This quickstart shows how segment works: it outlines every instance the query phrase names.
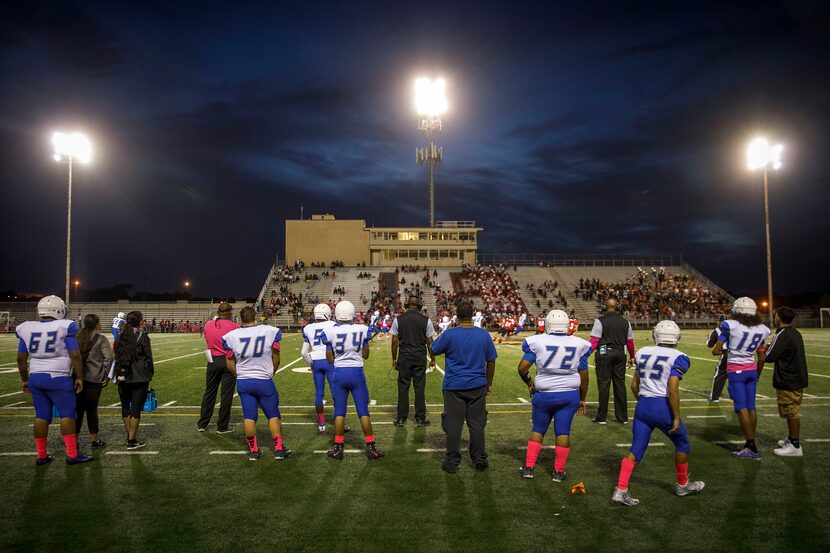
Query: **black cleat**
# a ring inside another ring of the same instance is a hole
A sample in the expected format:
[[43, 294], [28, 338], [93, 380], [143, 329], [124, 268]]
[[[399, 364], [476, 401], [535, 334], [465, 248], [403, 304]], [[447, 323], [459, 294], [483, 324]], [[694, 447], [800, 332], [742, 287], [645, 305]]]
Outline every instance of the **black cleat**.
[[534, 468], [528, 467], [526, 465], [522, 465], [519, 470], [519, 472], [522, 478], [529, 479], [533, 479], [534, 477]]
[[399, 417], [395, 419], [394, 423], [393, 423], [395, 427], [403, 427], [405, 424], [406, 418]]
[[441, 469], [445, 472], [449, 474], [453, 474], [457, 473], [458, 469], [459, 468], [455, 465], [451, 464], [444, 461], [441, 466]]
[[106, 444], [103, 440], [99, 439], [92, 441], [90, 443], [91, 448], [95, 449], [100, 448], [102, 448], [106, 446]]
[[479, 472], [483, 472], [489, 469], [489, 462], [484, 462], [480, 463], [475, 463], [474, 466], [475, 471]]
[[367, 457], [370, 461], [378, 459], [384, 457], [385, 453], [381, 450], [379, 450], [374, 442], [367, 444], [366, 449]]
[[79, 453], [75, 458], [66, 457], [66, 465], [73, 465], [80, 464], [92, 461], [95, 459], [93, 457], [84, 455], [84, 454]]
[[327, 451], [327, 456], [336, 460], [342, 461], [344, 457], [344, 448], [343, 444], [335, 443], [329, 451]]
[[46, 465], [52, 462], [54, 459], [52, 456], [48, 455], [44, 458], [36, 458], [36, 463], [35, 461], [36, 466], [41, 466]]
[[146, 446], [146, 443], [135, 439], [133, 440], [129, 440], [127, 444], [127, 449], [130, 450], [136, 450], [142, 448]]
[[351, 427], [347, 424], [344, 427], [344, 433], [348, 433], [352, 431]]
[[416, 417], [414, 425], [417, 427], [425, 427], [430, 425], [431, 421], [428, 419], [424, 417], [425, 418], [418, 418]]
[[248, 460], [251, 461], [258, 461], [262, 456], [262, 452], [258, 450], [256, 451], [249, 451], [248, 454]]
[[274, 460], [285, 460], [293, 454], [292, 450], [285, 448], [275, 450]]

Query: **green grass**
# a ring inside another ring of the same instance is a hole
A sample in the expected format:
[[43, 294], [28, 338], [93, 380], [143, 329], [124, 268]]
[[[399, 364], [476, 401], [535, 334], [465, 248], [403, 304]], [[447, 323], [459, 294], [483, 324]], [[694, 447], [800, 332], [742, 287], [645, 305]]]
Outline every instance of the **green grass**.
[[[786, 434], [785, 424], [775, 416], [775, 401], [759, 399], [759, 441], [765, 456], [761, 463], [732, 460], [727, 449], [711, 442], [741, 439], [729, 401], [714, 406], [701, 399], [710, 382], [714, 362], [703, 344], [706, 331], [686, 331], [680, 347], [692, 357], [692, 367], [683, 382], [682, 412], [692, 440], [691, 473], [708, 484], [700, 497], [674, 497], [673, 449], [661, 434], [652, 439], [668, 446], [652, 447], [632, 476], [631, 491], [643, 503], [636, 509], [613, 508], [609, 502], [625, 448], [615, 444], [631, 442], [630, 427], [612, 423], [603, 428], [589, 423], [596, 406], [589, 403], [589, 414], [574, 421], [566, 485], [552, 483], [545, 475], [552, 462], [552, 450], [543, 449], [536, 480], [521, 480], [517, 474], [530, 428], [530, 407], [519, 400], [528, 394], [515, 372], [521, 349], [501, 345], [486, 437], [492, 468], [486, 473], [474, 473], [467, 458], [457, 475], [445, 475], [439, 468], [441, 453], [419, 453], [417, 448], [442, 448], [444, 438], [440, 428], [441, 375], [430, 374], [426, 391], [432, 427], [396, 429], [391, 424], [396, 393], [387, 341], [373, 344], [366, 371], [374, 406], [375, 435], [388, 457], [370, 464], [363, 455], [351, 454], [341, 464], [313, 452], [328, 448], [330, 436], [317, 434], [313, 424], [313, 384], [301, 360], [276, 376], [286, 426], [284, 439], [297, 455], [281, 464], [268, 457], [253, 464], [240, 455], [208, 455], [211, 450], [244, 450], [240, 427], [232, 434], [196, 433], [195, 426], [204, 380], [203, 344], [198, 336], [153, 336], [159, 405], [176, 400], [175, 405], [144, 416], [141, 436], [158, 455], [108, 455], [96, 450], [93, 464], [65, 467], [58, 427], [50, 428], [49, 449], [58, 458], [52, 465], [35, 469], [32, 456], [0, 456], [2, 487], [0, 546], [1, 551], [221, 551], [225, 550], [328, 551], [610, 551], [643, 550], [735, 551], [828, 550], [830, 529], [822, 504], [830, 491], [830, 442], [806, 442], [804, 459], [780, 459], [770, 453], [775, 441]], [[830, 331], [804, 331], [811, 374], [811, 383], [803, 410], [803, 439], [830, 439]], [[29, 399], [19, 394], [0, 397], [0, 453], [33, 451], [31, 435], [32, 411]], [[19, 390], [13, 335], [0, 337], [0, 396]], [[103, 408], [101, 437], [111, 445], [104, 451], [122, 451], [123, 433], [117, 408]], [[299, 358], [300, 335], [287, 335], [283, 343], [283, 365]], [[771, 370], [763, 373], [759, 393], [772, 398]], [[115, 387], [107, 387], [101, 400], [104, 407], [118, 402]], [[582, 479], [587, 487], [587, 495], [571, 495], [569, 487]], [[362, 447], [360, 430], [347, 436], [347, 446]], [[261, 443], [270, 443], [263, 419], [259, 422]], [[242, 422], [237, 401], [232, 423]], [[637, 333], [638, 344], [647, 344], [647, 333]], [[589, 402], [596, 399], [595, 383], [592, 379]], [[689, 418], [702, 415], [721, 415], [725, 418]]]

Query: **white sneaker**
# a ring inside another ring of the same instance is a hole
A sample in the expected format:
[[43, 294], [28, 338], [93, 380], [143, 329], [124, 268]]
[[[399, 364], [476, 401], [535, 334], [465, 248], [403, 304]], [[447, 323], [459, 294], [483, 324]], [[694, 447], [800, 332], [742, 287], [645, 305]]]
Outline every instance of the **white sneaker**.
[[324, 424], [318, 424], [317, 427], [318, 432], [321, 433], [325, 433], [326, 431], [326, 425]]
[[679, 497], [690, 495], [694, 495], [699, 493], [705, 488], [705, 483], [701, 481], [688, 481], [685, 486], [676, 485], [676, 493]]
[[788, 441], [781, 447], [773, 450], [773, 453], [778, 456], [799, 457], [803, 457], [803, 448], [800, 447], [796, 448], [793, 444]]
[[619, 505], [628, 506], [630, 507], [639, 505], [639, 501], [631, 496], [628, 490], [623, 491], [616, 487], [612, 495], [612, 503]]
[[786, 438], [782, 440], [778, 440], [777, 444], [779, 448], [785, 447], [786, 445], [790, 443], [788, 438]]

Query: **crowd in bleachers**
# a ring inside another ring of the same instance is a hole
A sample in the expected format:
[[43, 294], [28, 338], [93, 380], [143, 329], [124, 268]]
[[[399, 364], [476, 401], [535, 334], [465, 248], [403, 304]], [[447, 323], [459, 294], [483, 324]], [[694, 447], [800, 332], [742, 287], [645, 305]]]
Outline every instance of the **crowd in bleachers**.
[[374, 277], [371, 273], [367, 272], [360, 272], [357, 277], [358, 279], [365, 280], [370, 280]]
[[536, 309], [553, 309], [558, 307], [567, 310], [569, 306], [567, 299], [565, 298], [557, 281], [546, 280], [541, 285], [527, 284], [525, 288], [535, 302]]
[[460, 294], [457, 293], [447, 299], [453, 303], [460, 299], [458, 295], [469, 298], [481, 298], [475, 304], [481, 306], [482, 310], [497, 317], [510, 316], [516, 316], [528, 310], [522, 299], [519, 288], [510, 276], [506, 265], [486, 266], [472, 266], [465, 264], [458, 278], [461, 286]]
[[145, 325], [145, 332], [174, 333], [202, 333], [204, 328], [204, 322], [200, 321], [188, 321], [179, 320], [178, 322], [168, 319], [164, 319], [157, 322], [156, 317]]
[[730, 303], [729, 298], [716, 290], [711, 289], [688, 274], [675, 274], [662, 267], [658, 268], [643, 269], [638, 267], [637, 272], [623, 281], [612, 283], [601, 282], [596, 279], [581, 279], [574, 293], [586, 300], [595, 299], [600, 307], [609, 296], [619, 300], [620, 310], [624, 315], [634, 318], [714, 318], [728, 311]]

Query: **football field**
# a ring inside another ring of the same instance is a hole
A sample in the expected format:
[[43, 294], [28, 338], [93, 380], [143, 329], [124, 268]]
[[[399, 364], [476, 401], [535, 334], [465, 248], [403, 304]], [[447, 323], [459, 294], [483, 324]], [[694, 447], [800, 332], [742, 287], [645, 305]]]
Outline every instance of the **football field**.
[[[388, 341], [373, 341], [366, 369], [378, 445], [388, 456], [370, 463], [363, 453], [363, 438], [351, 407], [348, 420], [355, 430], [346, 437], [347, 456], [341, 463], [324, 456], [332, 436], [315, 431], [312, 376], [300, 357], [301, 335], [288, 333], [283, 339], [282, 364], [275, 379], [280, 396], [286, 444], [296, 455], [282, 463], [267, 455], [257, 463], [246, 461], [238, 398], [233, 405], [233, 434], [197, 433], [196, 423], [205, 377], [204, 341], [197, 335], [152, 335], [159, 410], [143, 416], [139, 437], [148, 443], [144, 449], [127, 455], [116, 387], [108, 386], [102, 396], [101, 437], [109, 446], [90, 451], [85, 427], [79, 437], [82, 450], [96, 457], [91, 464], [67, 467], [58, 425], [50, 426], [49, 449], [57, 460], [46, 467], [34, 467], [31, 399], [20, 392], [14, 335], [0, 336], [0, 477], [2, 481], [0, 551], [427, 551], [830, 551], [830, 523], [821, 504], [830, 494], [830, 331], [804, 330], [811, 379], [802, 410], [803, 459], [774, 457], [775, 441], [786, 436], [786, 425], [777, 415], [769, 366], [763, 373], [759, 391], [758, 441], [765, 458], [760, 462], [736, 460], [728, 453], [742, 437], [726, 391], [719, 405], [706, 401], [715, 361], [705, 346], [706, 330], [687, 330], [679, 346], [693, 361], [681, 385], [681, 409], [691, 440], [690, 474], [707, 485], [701, 496], [678, 498], [673, 494], [675, 477], [672, 443], [656, 432], [644, 461], [635, 469], [629, 489], [642, 503], [636, 508], [613, 507], [610, 502], [621, 459], [631, 441], [631, 427], [614, 422], [612, 405], [607, 427], [590, 423], [596, 408], [596, 382], [592, 369], [587, 416], [575, 418], [565, 484], [549, 480], [554, 451], [543, 449], [533, 481], [518, 477], [530, 428], [530, 397], [515, 371], [522, 352], [518, 345], [499, 345], [486, 441], [492, 468], [478, 474], [466, 456], [457, 475], [442, 473], [441, 371], [431, 372], [426, 383], [430, 428], [413, 428], [411, 414], [405, 429], [392, 426], [397, 391]], [[271, 445], [264, 419], [259, 415], [260, 444]], [[649, 332], [637, 332], [637, 347], [650, 344]], [[584, 481], [587, 494], [571, 494], [570, 487]], [[331, 417], [331, 400], [327, 390], [326, 416]], [[629, 396], [629, 414], [633, 416], [634, 403]], [[549, 431], [544, 445], [554, 443]]]

